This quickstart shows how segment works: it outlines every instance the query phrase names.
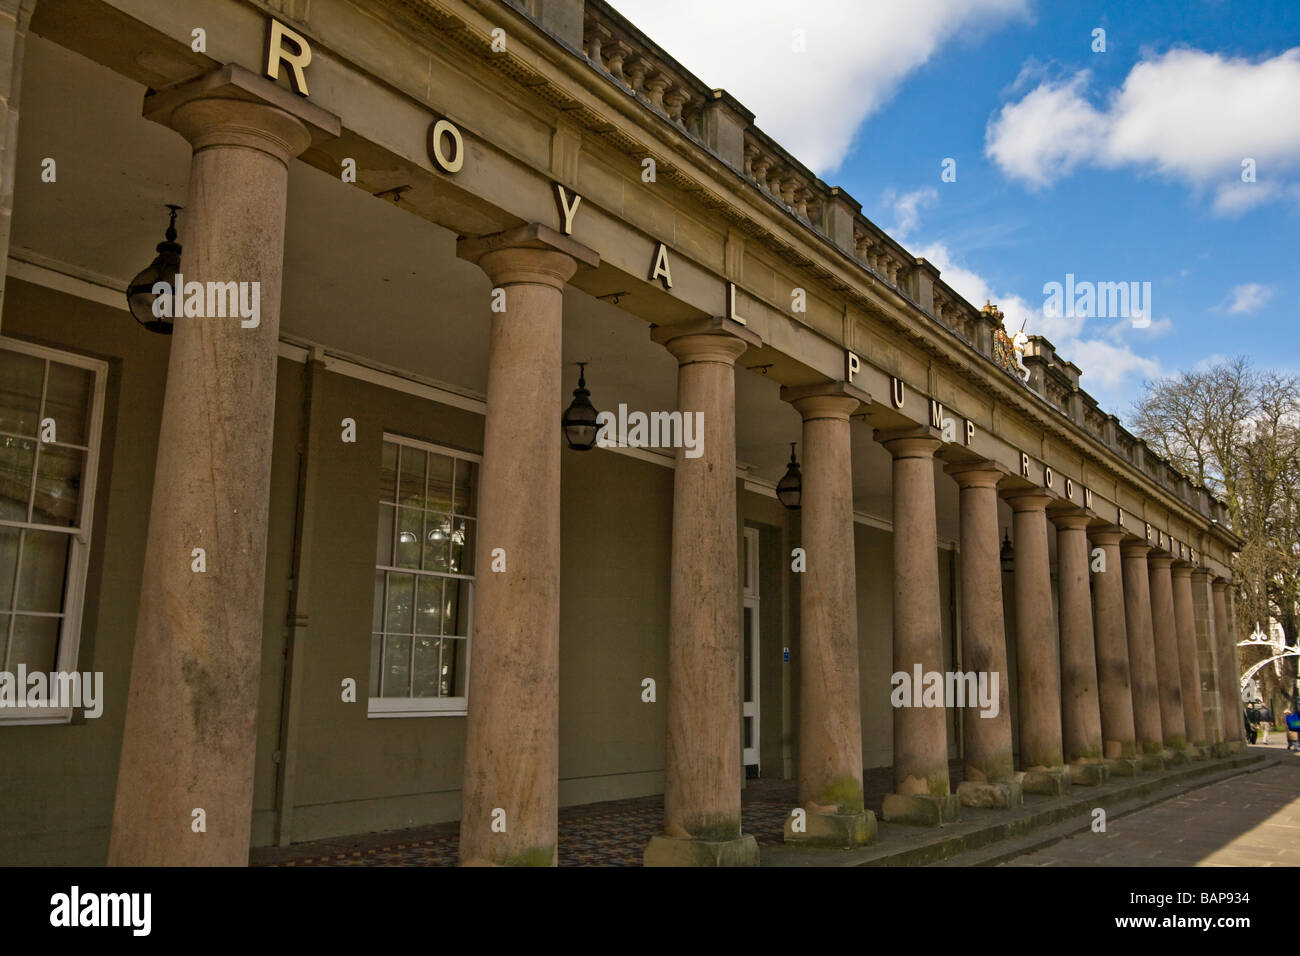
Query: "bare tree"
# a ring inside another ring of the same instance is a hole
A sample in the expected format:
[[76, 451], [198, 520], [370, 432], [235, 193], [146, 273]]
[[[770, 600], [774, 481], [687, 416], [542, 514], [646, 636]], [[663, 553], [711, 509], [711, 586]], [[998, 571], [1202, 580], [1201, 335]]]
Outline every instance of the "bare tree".
[[[1134, 405], [1133, 420], [1136, 433], [1170, 463], [1226, 500], [1234, 530], [1245, 542], [1234, 563], [1240, 625], [1248, 629], [1273, 619], [1281, 627], [1286, 643], [1294, 646], [1300, 633], [1300, 380], [1274, 372], [1258, 370], [1243, 356], [1204, 369], [1146, 383], [1146, 394]], [[1272, 667], [1260, 672], [1261, 682], [1270, 698], [1289, 698], [1296, 682], [1296, 658], [1286, 658], [1279, 676]], [[1263, 651], [1250, 651], [1249, 656], [1263, 660]]]

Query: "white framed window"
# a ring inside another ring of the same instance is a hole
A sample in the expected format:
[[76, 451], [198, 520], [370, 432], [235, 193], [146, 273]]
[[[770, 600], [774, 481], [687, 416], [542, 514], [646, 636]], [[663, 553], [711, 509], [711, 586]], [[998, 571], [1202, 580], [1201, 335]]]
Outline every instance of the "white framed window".
[[[76, 672], [94, 509], [94, 499], [107, 372], [107, 362], [0, 336], [0, 670], [16, 675], [21, 665], [29, 673]], [[66, 723], [72, 719], [72, 708], [36, 709], [0, 707], [0, 724]]]
[[460, 715], [466, 714], [473, 599], [479, 456], [387, 433], [384, 437], [379, 481], [377, 545], [372, 616], [368, 714], [372, 717]]

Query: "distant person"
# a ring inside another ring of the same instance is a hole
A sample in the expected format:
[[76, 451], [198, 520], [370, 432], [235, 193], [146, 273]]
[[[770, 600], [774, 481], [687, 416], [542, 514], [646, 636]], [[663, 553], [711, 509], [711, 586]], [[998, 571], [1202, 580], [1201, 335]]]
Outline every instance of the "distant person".
[[1300, 752], [1300, 715], [1294, 705], [1284, 715], [1286, 729], [1287, 747], [1288, 752]]
[[1248, 742], [1253, 745], [1257, 743], [1257, 725], [1253, 719], [1254, 706], [1243, 708], [1243, 715], [1245, 731]]

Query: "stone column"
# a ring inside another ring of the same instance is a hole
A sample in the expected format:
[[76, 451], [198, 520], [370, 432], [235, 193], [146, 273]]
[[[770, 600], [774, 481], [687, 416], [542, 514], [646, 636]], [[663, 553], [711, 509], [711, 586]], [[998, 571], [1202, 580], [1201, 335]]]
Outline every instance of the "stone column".
[[1136, 772], [1138, 766], [1124, 591], [1124, 575], [1120, 547], [1125, 532], [1114, 526], [1104, 526], [1093, 530], [1092, 544], [1102, 552], [1103, 568], [1092, 576], [1095, 601], [1096, 648], [1104, 754], [1110, 773], [1128, 776]]
[[1008, 670], [998, 528], [998, 484], [1006, 472], [989, 462], [949, 466], [946, 470], [960, 486], [960, 571], [963, 663], [966, 668], [986, 677], [990, 684], [996, 678], [996, 710], [991, 716], [982, 709], [968, 704], [963, 722], [964, 779], [957, 789], [957, 796], [962, 805], [988, 807], [1021, 806], [1021, 784], [1014, 771], [1009, 695]]
[[1191, 575], [1191, 593], [1193, 605], [1202, 711], [1206, 737], [1213, 756], [1225, 756], [1225, 751], [1219, 700], [1218, 652], [1215, 628], [1213, 598], [1211, 587], [1213, 574], [1201, 568], [1195, 568]]
[[[545, 225], [530, 224], [502, 233], [458, 241], [457, 256], [481, 267], [494, 288], [504, 289], [504, 311], [491, 313], [483, 461], [479, 478], [479, 524], [475, 559], [478, 570], [471, 644], [473, 663], [468, 709], [459, 852], [461, 865], [555, 865], [557, 861], [561, 442], [556, 434], [563, 407], [561, 347], [564, 285], [580, 266], [594, 268], [600, 261], [594, 252]], [[491, 571], [495, 554], [504, 556], [505, 572]]]
[[792, 816], [786, 820], [785, 840], [846, 847], [864, 844], [876, 835], [875, 815], [864, 808], [857, 610], [853, 516], [852, 449], [849, 416], [871, 397], [843, 381], [781, 390], [782, 399], [792, 403], [803, 418], [803, 453], [800, 544], [806, 552], [807, 566], [800, 583], [800, 628], [799, 799], [806, 816], [797, 824]]
[[1201, 759], [1206, 755], [1204, 749], [1207, 745], [1205, 722], [1201, 703], [1199, 659], [1197, 649], [1191, 581], [1192, 566], [1182, 563], [1174, 563], [1171, 573], [1175, 624], [1179, 653], [1179, 672], [1186, 731], [1194, 758]]
[[146, 97], [145, 117], [176, 129], [193, 145], [184, 228], [184, 283], [247, 283], [258, 292], [259, 315], [248, 317], [176, 317], [170, 351], [108, 860], [114, 866], [247, 866], [252, 805], [256, 715], [260, 680], [265, 566], [288, 163], [313, 141], [338, 134], [338, 118], [246, 71], [229, 65], [181, 87]]
[[[893, 526], [893, 671], [905, 673], [912, 684], [924, 673], [943, 673], [933, 455], [941, 443], [928, 429], [916, 427], [899, 430], [876, 430], [875, 437], [893, 456], [892, 478]], [[882, 808], [884, 820], [933, 825], [957, 819], [957, 799], [950, 791], [945, 707], [914, 706], [914, 699], [894, 708], [893, 733], [893, 766], [895, 791], [885, 797]]]
[[1054, 498], [1038, 489], [1009, 492], [1006, 497], [1013, 509], [1014, 574], [1017, 629], [1019, 747], [1021, 767], [1025, 772], [1021, 785], [1025, 792], [1059, 795], [1069, 788], [1070, 776], [1064, 765], [1062, 730], [1061, 686], [1057, 628], [1053, 618], [1047, 526], [1045, 508]]
[[644, 854], [645, 865], [758, 865], [758, 848], [753, 836], [741, 832], [740, 654], [735, 433], [735, 362], [748, 348], [762, 345], [758, 335], [732, 320], [716, 318], [652, 329], [652, 338], [678, 358], [678, 409], [684, 414], [703, 415], [702, 455], [690, 459], [678, 448], [675, 468], [670, 606], [668, 719], [665, 768], [665, 833], [652, 838]]
[[1125, 616], [1136, 746], [1140, 754], [1140, 769], [1161, 771], [1164, 767], [1163, 754], [1164, 750], [1160, 698], [1147, 557], [1150, 547], [1146, 542], [1131, 539], [1121, 544]]
[[1148, 557], [1149, 579], [1161, 721], [1166, 763], [1184, 763], [1187, 759], [1188, 743], [1181, 682], [1178, 638], [1175, 623], [1174, 600], [1171, 575], [1172, 557], [1163, 553], [1153, 553]]
[[[1102, 762], [1102, 729], [1099, 704], [1097, 659], [1094, 647], [1094, 627], [1091, 598], [1089, 550], [1086, 529], [1091, 519], [1087, 513], [1076, 511], [1050, 515], [1057, 528], [1057, 544], [1062, 738], [1065, 758], [1069, 763], [1071, 783], [1096, 786], [1106, 779], [1105, 766]], [[1021, 557], [1017, 550], [1017, 567]]]
[[1219, 650], [1219, 678], [1220, 708], [1223, 736], [1230, 752], [1237, 752], [1244, 748], [1240, 745], [1244, 738], [1243, 713], [1240, 690], [1240, 671], [1236, 651], [1236, 639], [1229, 629], [1226, 593], [1230, 584], [1225, 578], [1217, 577], [1212, 582], [1215, 629]]

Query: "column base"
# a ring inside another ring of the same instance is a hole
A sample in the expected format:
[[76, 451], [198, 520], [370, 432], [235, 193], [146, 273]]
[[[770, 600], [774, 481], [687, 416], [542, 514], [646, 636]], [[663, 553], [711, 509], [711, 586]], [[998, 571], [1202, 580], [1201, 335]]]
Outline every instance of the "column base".
[[1064, 794], [1070, 789], [1071, 781], [1069, 770], [1063, 767], [1025, 771], [1022, 781], [1023, 792], [1055, 796], [1060, 796]]
[[1068, 765], [1067, 769], [1071, 785], [1094, 786], [1103, 784], [1109, 776], [1107, 766], [1111, 761], [1103, 762], [1078, 762]]
[[1188, 753], [1185, 749], [1180, 749], [1166, 748], [1164, 755], [1165, 766], [1170, 767], [1186, 765], [1190, 762], [1190, 757]]
[[1163, 772], [1166, 768], [1167, 760], [1162, 754], [1144, 754], [1139, 760], [1139, 768], [1140, 772]]
[[1247, 743], [1243, 740], [1227, 741], [1228, 753], [1233, 755], [1247, 752]]
[[1019, 780], [996, 783], [967, 781], [958, 785], [955, 795], [962, 806], [981, 808], [1015, 808], [1023, 806], [1023, 794]]
[[1105, 759], [1105, 764], [1110, 777], [1130, 777], [1135, 776], [1145, 768], [1141, 758], [1118, 757]]
[[804, 820], [805, 832], [795, 833], [792, 828], [795, 821], [791, 816], [787, 816], [784, 829], [784, 842], [808, 845], [849, 848], [868, 844], [876, 839], [878, 827], [875, 815], [871, 810], [853, 814], [818, 812], [808, 812]]
[[1209, 748], [1203, 744], [1191, 744], [1188, 749], [1188, 753], [1191, 760], [1200, 761], [1206, 760], [1209, 756]]
[[959, 807], [956, 795], [950, 793], [940, 796], [928, 794], [917, 794], [909, 795], [890, 793], [883, 798], [882, 819], [888, 822], [903, 823], [930, 826], [938, 826], [956, 821], [959, 813]]
[[1226, 757], [1230, 755], [1232, 751], [1228, 742], [1220, 741], [1214, 743], [1211, 747], [1211, 756], [1217, 759]]
[[703, 867], [735, 867], [759, 865], [759, 852], [755, 837], [744, 833], [740, 837], [726, 841], [708, 841], [676, 838], [658, 834], [652, 837], [644, 852], [643, 861], [644, 866]]

